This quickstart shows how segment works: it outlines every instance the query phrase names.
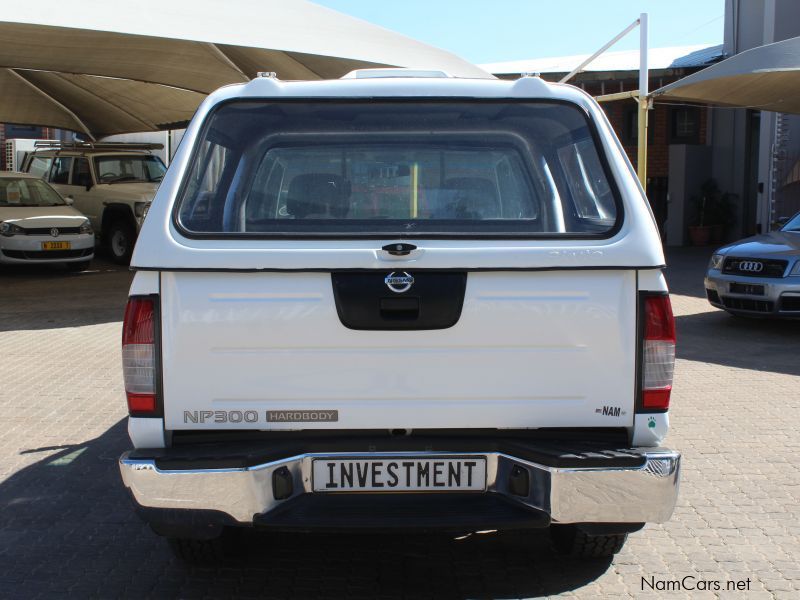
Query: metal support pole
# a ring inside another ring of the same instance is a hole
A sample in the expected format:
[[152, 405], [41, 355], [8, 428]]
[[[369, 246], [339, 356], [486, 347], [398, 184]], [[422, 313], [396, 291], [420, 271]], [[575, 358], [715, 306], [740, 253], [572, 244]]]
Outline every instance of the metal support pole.
[[639, 89], [634, 90], [597, 96], [594, 97], [595, 101], [599, 103], [608, 102], [612, 102], [622, 100], [635, 99], [638, 103], [639, 93]]
[[570, 79], [616, 43], [639, 24], [639, 20], [632, 23], [593, 54], [582, 62], [568, 74], [558, 81], [560, 83], [564, 83], [570, 80]]
[[[558, 82], [564, 84], [638, 25], [640, 30], [640, 71], [638, 97], [638, 131], [637, 174], [642, 186], [646, 192], [647, 172], [647, 145], [648, 111], [650, 106], [649, 91], [648, 55], [648, 13], [641, 13], [640, 17], [579, 65]], [[604, 95], [597, 101], [611, 101], [628, 97], [628, 93], [621, 93]], [[622, 91], [622, 81], [619, 87]]]
[[642, 187], [646, 192], [647, 176], [647, 141], [649, 93], [648, 63], [647, 59], [648, 43], [648, 13], [641, 13], [639, 21], [640, 31], [640, 66], [638, 112], [638, 133], [637, 174]]

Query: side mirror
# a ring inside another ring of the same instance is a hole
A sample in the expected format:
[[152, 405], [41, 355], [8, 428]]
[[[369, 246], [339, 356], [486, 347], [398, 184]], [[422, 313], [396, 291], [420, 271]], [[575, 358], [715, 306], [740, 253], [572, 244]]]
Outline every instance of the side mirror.
[[781, 226], [785, 225], [790, 219], [790, 217], [784, 217], [786, 216], [782, 217], [779, 217], [777, 220], [777, 224]]
[[68, 196], [64, 198], [65, 202], [68, 206], [72, 206], [74, 204], [74, 200], [72, 196]]
[[87, 192], [90, 191], [93, 186], [91, 180], [88, 180], [85, 185], [85, 189]]

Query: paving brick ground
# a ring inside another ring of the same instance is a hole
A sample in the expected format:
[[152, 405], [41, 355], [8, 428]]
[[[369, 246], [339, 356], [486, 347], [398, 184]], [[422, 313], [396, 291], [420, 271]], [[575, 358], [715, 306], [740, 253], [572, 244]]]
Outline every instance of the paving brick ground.
[[[800, 475], [797, 427], [800, 420], [800, 323], [739, 320], [710, 308], [703, 298], [702, 277], [707, 252], [682, 251], [671, 254], [669, 274], [680, 339], [669, 445], [684, 452], [684, 467], [680, 503], [672, 520], [664, 525], [650, 525], [630, 538], [624, 550], [612, 561], [581, 563], [556, 558], [542, 534], [520, 539], [480, 534], [458, 541], [438, 536], [253, 536], [242, 541], [242, 558], [214, 569], [189, 568], [173, 560], [165, 545], [133, 516], [119, 480], [115, 459], [128, 446], [118, 350], [121, 314], [131, 274], [97, 260], [97, 271], [77, 276], [48, 268], [0, 271], [0, 596], [10, 598], [68, 597], [481, 598], [509, 598], [559, 594], [582, 597], [800, 598]], [[651, 591], [642, 578], [662, 588], [688, 576], [687, 582], [720, 581], [722, 592]], [[749, 580], [749, 591], [725, 592], [726, 583]]]

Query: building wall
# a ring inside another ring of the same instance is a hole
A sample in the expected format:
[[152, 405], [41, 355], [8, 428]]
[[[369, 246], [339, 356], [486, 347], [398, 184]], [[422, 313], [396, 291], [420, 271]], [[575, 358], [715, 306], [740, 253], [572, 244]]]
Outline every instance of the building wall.
[[[658, 178], [667, 177], [669, 172], [669, 145], [676, 143], [671, 138], [671, 122], [670, 118], [673, 106], [663, 103], [656, 103], [649, 114], [648, 161], [647, 167], [648, 177]], [[611, 102], [605, 102], [601, 104], [635, 168], [637, 164], [637, 140], [635, 131], [631, 132], [627, 121], [630, 113], [636, 111], [637, 105], [633, 98]], [[592, 73], [583, 73], [570, 82], [581, 87], [592, 96], [600, 96], [604, 94], [638, 90], [638, 73], [623, 72], [618, 74], [612, 81], [605, 79], [601, 81], [590, 79]], [[650, 89], [656, 89], [689, 74], [689, 72], [670, 72], [667, 76], [658, 73], [650, 78]], [[698, 138], [691, 143], [706, 144], [707, 116], [706, 111], [698, 110], [699, 123]]]
[[676, 144], [669, 147], [670, 159], [670, 175], [669, 179], [670, 189], [670, 211], [663, 231], [665, 244], [669, 246], [681, 246], [687, 243], [688, 228], [692, 221], [696, 207], [690, 199], [694, 196], [699, 196], [701, 187], [707, 178], [711, 170], [711, 148], [706, 145], [680, 145]]
[[5, 141], [12, 138], [23, 139], [61, 139], [62, 131], [57, 129], [44, 127], [31, 127], [0, 124], [0, 155], [0, 170], [6, 170], [5, 157]]
[[[648, 120], [647, 194], [662, 235], [666, 233], [665, 225], [670, 217], [671, 195], [669, 178], [670, 172], [670, 148], [674, 145], [703, 145], [707, 143], [707, 111], [701, 108], [692, 108], [697, 118], [696, 135], [691, 139], [676, 140], [672, 134], [673, 111], [688, 108], [682, 105], [673, 105], [657, 102], [649, 113]], [[637, 103], [632, 99], [601, 103], [606, 113], [632, 164], [636, 169], [638, 161], [638, 143], [636, 121]], [[638, 73], [616, 73], [613, 83], [606, 79], [602, 81], [589, 80], [590, 73], [583, 74], [574, 82], [593, 96], [624, 91], [632, 91], [638, 89]], [[667, 74], [655, 72], [650, 81], [650, 88], [655, 89], [687, 75], [684, 71], [674, 71]]]
[[[656, 103], [648, 115], [648, 141], [647, 176], [657, 178], [669, 176], [669, 146], [675, 143], [671, 138], [671, 114], [674, 107], [661, 103]], [[637, 147], [637, 139], [629, 134], [631, 129], [627, 122], [630, 109], [636, 109], [636, 103], [632, 100], [603, 103], [603, 107], [614, 129], [621, 141], [632, 164], [636, 167], [638, 162]], [[699, 123], [696, 144], [706, 144], [707, 115], [705, 110], [699, 110], [698, 115]]]
[[[712, 174], [722, 190], [734, 193], [738, 199], [737, 222], [732, 238], [770, 229], [777, 217], [786, 216], [776, 212], [774, 207], [779, 206], [779, 211], [791, 210], [800, 200], [789, 197], [797, 192], [782, 189], [785, 175], [796, 160], [800, 159], [800, 117], [792, 116], [784, 118], [774, 113], [761, 112], [760, 131], [756, 152], [757, 169], [748, 169], [751, 158], [747, 149], [753, 121], [746, 109], [711, 108], [711, 132], [709, 143], [713, 148]], [[796, 0], [725, 0], [724, 49], [727, 57], [749, 49], [800, 35], [800, 3]], [[779, 119], [783, 128], [783, 136], [777, 140], [775, 133]]]
[[[670, 147], [677, 144], [703, 145], [708, 143], [709, 123], [708, 111], [701, 107], [696, 107], [697, 121], [697, 133], [692, 140], [674, 140], [671, 132], [673, 111], [684, 106], [656, 102], [649, 115], [647, 194], [662, 235], [666, 233], [665, 224], [669, 217], [669, 209], [674, 201], [670, 196], [669, 182], [670, 168]], [[617, 71], [599, 72], [587, 71], [576, 75], [569, 83], [578, 86], [594, 97], [634, 90], [638, 90], [638, 71]], [[637, 105], [633, 98], [600, 104], [606, 113], [632, 164], [636, 169], [638, 160], [636, 122], [629, 123], [628, 118], [636, 113]], [[649, 86], [652, 91], [697, 71], [698, 67], [651, 71]], [[543, 78], [548, 81], [559, 81], [566, 73], [542, 73]], [[519, 74], [500, 75], [505, 78], [518, 78]], [[708, 179], [708, 171], [703, 178]]]

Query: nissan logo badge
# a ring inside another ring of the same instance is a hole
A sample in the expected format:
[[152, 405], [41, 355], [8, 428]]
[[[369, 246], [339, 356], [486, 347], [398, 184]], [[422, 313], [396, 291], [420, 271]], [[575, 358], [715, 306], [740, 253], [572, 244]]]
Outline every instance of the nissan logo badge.
[[739, 270], [742, 271], [757, 273], [761, 272], [763, 270], [764, 266], [762, 262], [754, 261], [743, 261], [739, 263]]
[[403, 272], [399, 275], [394, 272], [392, 272], [385, 277], [384, 282], [390, 290], [396, 293], [404, 293], [410, 289], [414, 282], [414, 278], [406, 272]]
[[50, 233], [52, 237], [58, 237], [60, 233], [58, 228], [51, 228]]

